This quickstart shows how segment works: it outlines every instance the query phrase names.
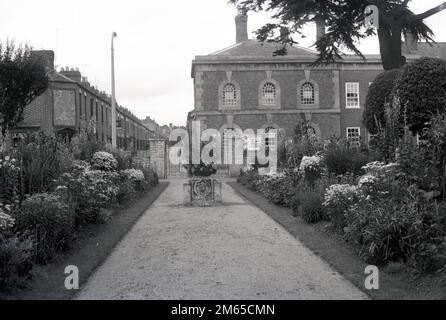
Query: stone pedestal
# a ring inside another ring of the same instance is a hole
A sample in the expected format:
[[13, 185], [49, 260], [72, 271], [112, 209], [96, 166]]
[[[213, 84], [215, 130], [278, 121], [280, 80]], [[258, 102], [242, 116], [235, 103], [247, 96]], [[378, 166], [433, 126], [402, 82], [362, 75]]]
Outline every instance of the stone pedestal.
[[183, 184], [183, 201], [184, 205], [195, 206], [199, 206], [203, 207], [212, 206], [217, 204], [222, 203], [222, 182], [216, 179], [208, 178], [198, 178], [196, 179], [192, 179], [187, 182]]

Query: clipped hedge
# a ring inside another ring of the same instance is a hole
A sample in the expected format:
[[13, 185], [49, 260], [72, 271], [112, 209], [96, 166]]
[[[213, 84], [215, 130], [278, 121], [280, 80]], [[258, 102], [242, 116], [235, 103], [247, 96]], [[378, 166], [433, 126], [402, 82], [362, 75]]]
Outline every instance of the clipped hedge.
[[397, 80], [393, 92], [394, 96], [398, 97], [401, 104], [402, 110], [406, 110], [407, 121], [411, 131], [421, 133], [433, 115], [446, 111], [446, 60], [431, 58], [421, 58], [405, 66]]
[[391, 103], [393, 98], [393, 89], [398, 78], [401, 74], [401, 69], [395, 69], [393, 70], [389, 70], [382, 73], [378, 76], [370, 86], [366, 99], [365, 109], [363, 115], [363, 123], [371, 134], [377, 134], [379, 131], [379, 125], [384, 127], [386, 122], [385, 117], [385, 107], [386, 103]]

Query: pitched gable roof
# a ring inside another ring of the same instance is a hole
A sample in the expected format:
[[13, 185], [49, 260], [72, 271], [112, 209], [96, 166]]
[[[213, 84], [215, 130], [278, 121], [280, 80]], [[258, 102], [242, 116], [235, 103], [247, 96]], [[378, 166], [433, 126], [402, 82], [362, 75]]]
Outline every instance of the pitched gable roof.
[[53, 70], [49, 75], [50, 81], [57, 82], [61, 82], [76, 83], [76, 82], [69, 78], [63, 75], [55, 70]]
[[[237, 44], [216, 52], [211, 54], [210, 56], [225, 56], [230, 57], [271, 58], [275, 56], [275, 52], [282, 49], [283, 45], [279, 43], [269, 42], [260, 42], [256, 40], [249, 40]], [[292, 47], [287, 45], [287, 56], [314, 56], [318, 54], [316, 51], [302, 47], [296, 46]]]

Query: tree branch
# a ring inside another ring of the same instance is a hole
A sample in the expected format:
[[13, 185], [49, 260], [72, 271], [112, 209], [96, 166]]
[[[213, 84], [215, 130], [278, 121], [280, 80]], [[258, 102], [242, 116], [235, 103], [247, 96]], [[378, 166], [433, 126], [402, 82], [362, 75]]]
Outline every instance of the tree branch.
[[446, 2], [443, 3], [425, 12], [408, 18], [409, 21], [412, 22], [423, 20], [442, 11], [446, 9]]

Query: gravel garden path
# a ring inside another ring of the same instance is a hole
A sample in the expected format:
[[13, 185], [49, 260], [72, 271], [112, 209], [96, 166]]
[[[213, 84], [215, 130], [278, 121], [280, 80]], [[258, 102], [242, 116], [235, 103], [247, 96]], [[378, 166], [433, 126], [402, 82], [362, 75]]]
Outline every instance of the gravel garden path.
[[232, 188], [224, 183], [223, 190], [223, 205], [210, 208], [192, 208], [182, 206], [182, 182], [173, 180], [168, 187], [146, 212], [103, 264], [93, 275], [77, 295], [75, 299], [119, 299], [223, 299], [367, 299], [366, 295], [303, 245], [262, 211], [235, 194]]

